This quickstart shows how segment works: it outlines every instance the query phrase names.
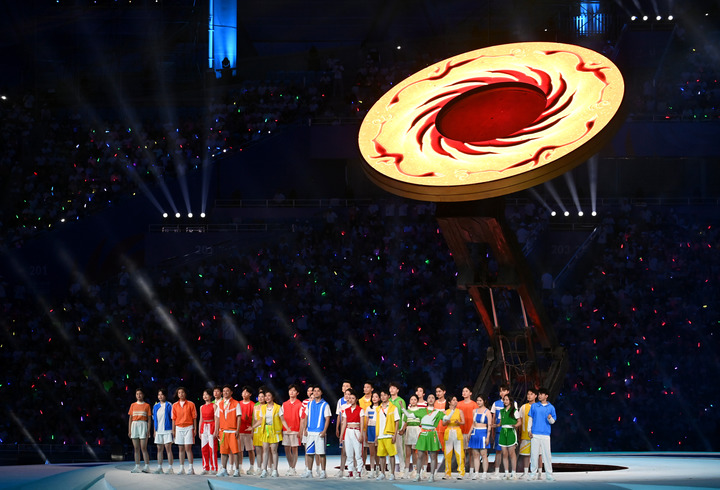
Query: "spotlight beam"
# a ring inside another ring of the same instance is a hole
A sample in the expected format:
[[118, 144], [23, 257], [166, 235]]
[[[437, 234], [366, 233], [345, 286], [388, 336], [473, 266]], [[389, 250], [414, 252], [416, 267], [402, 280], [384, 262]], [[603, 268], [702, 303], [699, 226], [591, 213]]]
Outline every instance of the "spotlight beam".
[[567, 210], [560, 198], [558, 193], [555, 188], [553, 183], [550, 181], [548, 181], [544, 183], [544, 184], [546, 188], [551, 195], [555, 200], [559, 207], [563, 212], [566, 212]]

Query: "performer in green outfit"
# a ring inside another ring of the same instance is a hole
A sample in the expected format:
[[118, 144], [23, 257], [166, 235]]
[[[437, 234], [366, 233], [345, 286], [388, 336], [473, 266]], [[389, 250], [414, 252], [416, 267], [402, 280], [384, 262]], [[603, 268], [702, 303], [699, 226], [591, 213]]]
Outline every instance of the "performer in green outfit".
[[[516, 409], [514, 400], [507, 394], [502, 397], [503, 407], [499, 413], [497, 428], [500, 427], [499, 443], [502, 451], [503, 465], [505, 469], [504, 479], [516, 480], [516, 471], [517, 457], [515, 447], [518, 442], [516, 429], [521, 426], [522, 421], [517, 419], [518, 414]], [[510, 465], [512, 473], [508, 475], [508, 458], [510, 461]]]
[[[417, 411], [416, 414], [420, 419], [420, 432], [416, 446], [420, 460], [419, 469], [420, 470], [426, 467], [429, 458], [430, 459], [431, 471], [427, 481], [433, 482], [438, 463], [437, 458], [437, 453], [441, 449], [440, 442], [437, 431], [437, 427], [444, 415], [444, 410], [434, 409], [435, 397], [433, 394], [428, 394], [427, 400], [428, 408]], [[421, 473], [419, 470], [414, 480], [419, 481], [421, 477]]]

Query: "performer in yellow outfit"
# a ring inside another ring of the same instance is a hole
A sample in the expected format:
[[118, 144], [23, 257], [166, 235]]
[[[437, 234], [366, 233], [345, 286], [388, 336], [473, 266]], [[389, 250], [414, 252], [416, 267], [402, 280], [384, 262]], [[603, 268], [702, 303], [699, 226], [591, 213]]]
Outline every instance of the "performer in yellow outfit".
[[465, 422], [463, 412], [457, 408], [458, 402], [457, 397], [451, 397], [449, 409], [445, 411], [445, 415], [442, 420], [446, 426], [444, 434], [444, 442], [445, 472], [448, 479], [451, 477], [452, 461], [452, 455], [454, 451], [458, 469], [461, 480], [465, 474], [465, 467], [463, 441], [462, 427]]
[[265, 404], [261, 406], [259, 419], [255, 421], [255, 425], [259, 428], [263, 449], [263, 469], [260, 477], [265, 479], [268, 475], [268, 465], [270, 468], [270, 476], [274, 477], [278, 477], [278, 444], [282, 439], [282, 434], [283, 426], [279, 415], [281, 406], [274, 402], [274, 396], [271, 391], [265, 390]]

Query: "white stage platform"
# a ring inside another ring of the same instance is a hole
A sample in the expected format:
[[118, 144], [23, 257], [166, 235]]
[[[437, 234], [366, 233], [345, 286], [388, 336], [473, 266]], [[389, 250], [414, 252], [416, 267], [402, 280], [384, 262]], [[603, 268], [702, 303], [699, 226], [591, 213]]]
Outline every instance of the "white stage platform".
[[[553, 456], [556, 481], [450, 480], [439, 479], [433, 483], [406, 480], [378, 481], [373, 479], [345, 480], [335, 477], [339, 463], [339, 456], [328, 456], [328, 478], [324, 480], [314, 478], [309, 480], [298, 477], [262, 478], [244, 475], [239, 478], [191, 475], [162, 475], [129, 473], [134, 464], [130, 462], [93, 464], [8, 466], [0, 467], [0, 489], [51, 489], [55, 490], [78, 489], [135, 489], [140, 488], [167, 489], [265, 489], [364, 488], [368, 486], [403, 489], [418, 487], [449, 488], [521, 488], [557, 486], [564, 488], [646, 490], [675, 488], [700, 489], [720, 488], [720, 453], [562, 453]], [[627, 468], [607, 471], [586, 471], [601, 466], [622, 467]], [[285, 475], [287, 464], [283, 459], [280, 464], [280, 474]], [[297, 467], [304, 469], [302, 458]], [[177, 461], [174, 470], [180, 470]], [[151, 461], [151, 469], [157, 462]], [[196, 459], [196, 470], [200, 467]]]

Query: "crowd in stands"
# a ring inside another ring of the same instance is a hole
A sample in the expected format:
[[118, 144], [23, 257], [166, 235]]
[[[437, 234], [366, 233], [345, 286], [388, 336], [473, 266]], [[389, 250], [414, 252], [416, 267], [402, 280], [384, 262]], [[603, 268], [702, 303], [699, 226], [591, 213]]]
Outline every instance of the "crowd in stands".
[[[322, 221], [296, 222], [293, 232], [275, 234], [262, 247], [232, 249], [208, 260], [165, 270], [124, 270], [107, 285], [76, 283], [66, 296], [40, 304], [31, 291], [0, 277], [0, 362], [9, 368], [0, 373], [0, 394], [10, 413], [0, 424], [0, 443], [127, 444], [127, 409], [140, 385], [152, 401], [155, 388], [185, 385], [196, 402], [206, 384], [268, 385], [281, 394], [289, 382], [322, 383], [329, 399], [337, 395], [342, 379], [401, 382], [406, 398], [413, 385], [445, 383], [451, 392], [475, 381], [489, 342], [466, 292], [456, 290], [455, 265], [435, 221], [432, 205], [399, 203], [396, 207], [334, 209]], [[626, 206], [608, 209], [595, 251], [575, 269], [586, 272], [546, 297], [548, 313], [570, 356], [570, 372], [555, 405], [562, 416], [553, 435], [557, 451], [644, 450], [718, 450], [717, 394], [712, 381], [718, 377], [717, 350], [718, 236], [716, 219], [699, 217], [697, 212]], [[31, 96], [0, 102], [0, 192], [0, 247], [14, 247], [64, 220], [78, 219], [138, 190], [139, 182], [172, 177], [179, 167], [195, 168], [208, 156], [247, 145], [288, 123], [326, 116], [358, 114], [395, 82], [413, 72], [414, 68], [381, 63], [371, 57], [355, 76], [341, 75], [353, 84], [339, 92], [335, 80], [337, 67], [317, 84], [247, 83], [231, 88], [209, 107], [207, 116], [187, 117], [172, 124], [150, 119], [130, 125], [45, 105]], [[717, 84], [713, 68], [700, 59], [682, 78], [681, 107], [716, 110]], [[546, 230], [541, 208], [509, 209], [509, 219], [522, 241], [541, 240]], [[339, 110], [326, 99], [344, 95]]]
[[[0, 291], [3, 331], [0, 353], [3, 365], [20, 367], [2, 372], [0, 392], [12, 415], [0, 425], [2, 443], [57, 443], [126, 444], [126, 411], [137, 386], [144, 387], [151, 401], [156, 388], [185, 386], [196, 402], [205, 386], [217, 384], [266, 385], [283, 394], [288, 383], [321, 383], [331, 401], [345, 377], [360, 385], [366, 378], [381, 383], [400, 381], [407, 396], [414, 385], [446, 384], [451, 392], [476, 380], [489, 342], [472, 303], [455, 285], [455, 266], [428, 205], [397, 205], [334, 209], [322, 220], [297, 222], [294, 231], [271, 236], [265, 245], [250, 248], [234, 247], [205, 260], [168, 270], [123, 270], [113, 282], [101, 286], [77, 283], [64, 299], [39, 307], [32, 293], [18, 297], [7, 282]], [[580, 277], [547, 297], [547, 309], [571, 361], [565, 384], [554, 404], [564, 416], [554, 430], [554, 447], [559, 451], [668, 450], [717, 450], [717, 394], [711, 381], [717, 377], [717, 324], [718, 236], [714, 224], [669, 211], [630, 206], [605, 210], [604, 230]], [[527, 227], [539, 217], [510, 209], [519, 225]]]

